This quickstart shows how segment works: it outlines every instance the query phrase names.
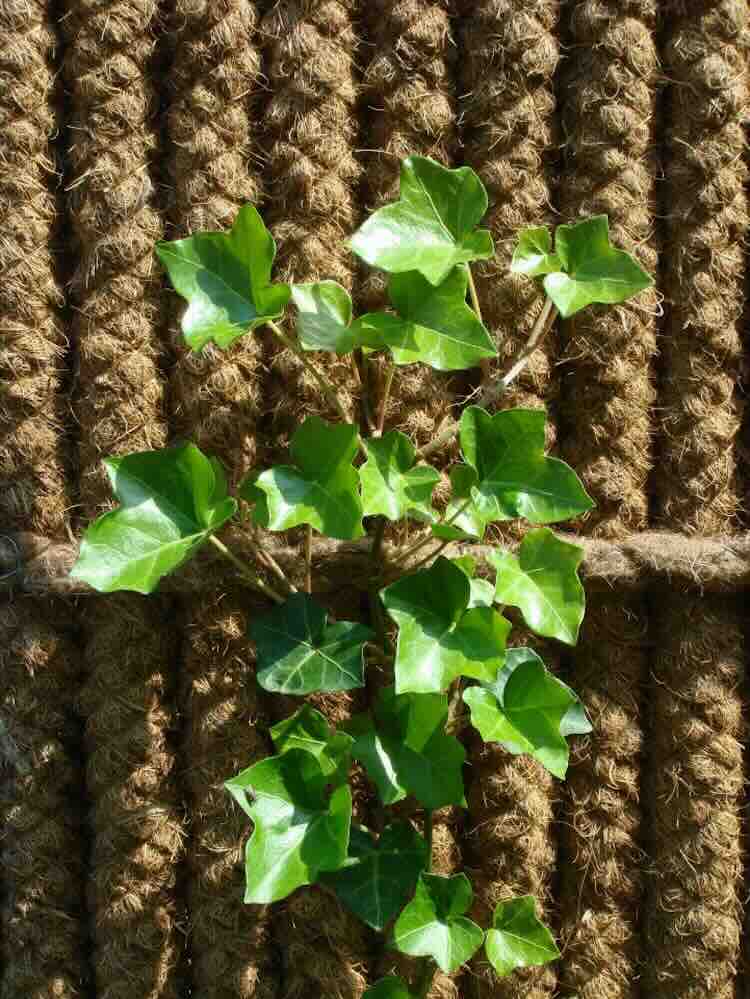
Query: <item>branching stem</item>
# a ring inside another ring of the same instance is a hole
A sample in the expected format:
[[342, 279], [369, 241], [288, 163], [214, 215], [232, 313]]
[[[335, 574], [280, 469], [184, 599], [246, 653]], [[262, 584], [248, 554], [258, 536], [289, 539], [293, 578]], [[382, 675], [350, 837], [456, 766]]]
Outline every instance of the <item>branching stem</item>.
[[247, 539], [249, 549], [253, 551], [257, 558], [265, 564], [269, 569], [286, 588], [290, 594], [296, 593], [298, 588], [288, 579], [280, 566], [271, 553], [264, 549], [252, 536]]
[[214, 534], [209, 537], [210, 542], [220, 551], [223, 556], [233, 563], [240, 572], [243, 579], [253, 588], [265, 596], [277, 603], [281, 604], [285, 602], [285, 598], [278, 593], [258, 576], [223, 543]]

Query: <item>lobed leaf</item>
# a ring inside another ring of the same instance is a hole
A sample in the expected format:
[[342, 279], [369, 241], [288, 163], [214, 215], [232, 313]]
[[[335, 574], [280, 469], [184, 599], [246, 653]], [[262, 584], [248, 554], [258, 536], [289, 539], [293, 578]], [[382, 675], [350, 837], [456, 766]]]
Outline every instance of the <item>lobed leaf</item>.
[[337, 780], [344, 780], [348, 771], [351, 757], [352, 737], [341, 731], [332, 731], [323, 715], [310, 705], [306, 704], [296, 712], [274, 725], [269, 731], [277, 752], [281, 755], [294, 749], [300, 749], [310, 753], [318, 760], [322, 771], [327, 777]]
[[352, 303], [348, 291], [334, 280], [291, 286], [291, 298], [298, 311], [296, 326], [299, 342], [305, 350], [334, 352], [340, 355], [348, 353], [358, 345], [351, 329]]
[[403, 433], [393, 430], [378, 438], [370, 438], [363, 441], [368, 456], [366, 461], [359, 469], [364, 511], [365, 516], [382, 515], [393, 521], [408, 517], [431, 521], [435, 515], [431, 505], [432, 492], [440, 477], [436, 470], [426, 465], [414, 465], [416, 453], [413, 443]]
[[518, 273], [533, 277], [541, 276], [562, 270], [560, 261], [556, 254], [552, 252], [552, 239], [548, 228], [543, 226], [526, 228], [519, 233], [518, 242], [513, 254], [510, 269], [512, 273]]
[[507, 976], [517, 969], [545, 964], [561, 956], [549, 929], [537, 918], [534, 898], [529, 895], [499, 903], [494, 912], [492, 928], [486, 932], [485, 948], [488, 959], [499, 976]]
[[77, 560], [71, 571], [71, 576], [84, 581], [102, 593], [124, 590], [147, 594], [155, 589], [160, 579], [191, 558], [210, 536], [236, 513], [236, 501], [228, 496], [226, 478], [218, 461], [203, 454], [194, 444], [184, 444], [159, 451], [139, 452], [105, 461], [105, 467], [120, 506], [96, 519], [85, 531]]

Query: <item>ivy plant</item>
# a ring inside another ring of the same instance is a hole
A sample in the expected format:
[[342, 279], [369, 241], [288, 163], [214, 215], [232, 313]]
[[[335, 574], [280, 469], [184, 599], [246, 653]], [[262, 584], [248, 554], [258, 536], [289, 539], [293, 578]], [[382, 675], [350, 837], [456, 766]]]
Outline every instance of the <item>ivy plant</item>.
[[[492, 237], [481, 227], [488, 195], [471, 168], [450, 169], [417, 155], [402, 162], [399, 199], [371, 214], [348, 244], [364, 262], [387, 273], [386, 308], [356, 317], [349, 291], [330, 279], [295, 285], [274, 280], [275, 243], [254, 206], [242, 207], [229, 233], [200, 233], [156, 248], [175, 290], [188, 303], [181, 324], [187, 347], [231, 349], [234, 340], [265, 327], [306, 366], [338, 417], [334, 423], [310, 414], [293, 434], [287, 463], [253, 470], [232, 497], [222, 465], [190, 443], [106, 460], [117, 506], [87, 527], [73, 574], [104, 593], [125, 589], [147, 594], [207, 544], [218, 550], [270, 607], [253, 615], [248, 637], [257, 652], [257, 682], [266, 692], [302, 698], [365, 687], [367, 665], [375, 655], [392, 679], [371, 698], [371, 711], [356, 715], [337, 732], [307, 700], [270, 730], [275, 753], [227, 779], [226, 787], [253, 825], [246, 846], [246, 903], [275, 903], [307, 884], [329, 892], [397, 950], [422, 959], [414, 982], [390, 975], [369, 987], [366, 999], [424, 999], [438, 967], [453, 974], [482, 949], [498, 977], [560, 956], [531, 896], [498, 903], [488, 927], [468, 917], [474, 891], [466, 875], [432, 871], [433, 811], [446, 806], [466, 807], [462, 730], [471, 724], [483, 740], [534, 758], [559, 780], [567, 774], [570, 738], [592, 730], [579, 696], [532, 650], [513, 639], [508, 607], [516, 608], [528, 629], [549, 640], [575, 645], [586, 601], [578, 574], [583, 551], [549, 526], [586, 515], [593, 505], [575, 471], [545, 450], [545, 412], [541, 409], [498, 409], [497, 402], [526, 365], [559, 314], [567, 320], [585, 307], [621, 303], [651, 285], [651, 279], [629, 254], [611, 244], [605, 216], [520, 231], [510, 269], [516, 280], [537, 280], [545, 301], [528, 339], [509, 369], [483, 382], [477, 400], [421, 449], [397, 426], [385, 427], [388, 397], [398, 367], [423, 364], [444, 372], [478, 367], [497, 355], [494, 336], [484, 323], [471, 265], [493, 256]], [[362, 546], [369, 621], [335, 620], [317, 593], [311, 565], [315, 534]], [[356, 355], [366, 368], [374, 351], [387, 357], [380, 398], [370, 398], [363, 426], [354, 420], [314, 355], [319, 352]], [[306, 538], [299, 572], [283, 572], [264, 536], [302, 526]], [[374, 786], [373, 828], [352, 821], [351, 768], [357, 762]], [[440, 475], [425, 458], [456, 441], [462, 458], [449, 471], [451, 495], [440, 507], [433, 498]], [[516, 551], [477, 542], [492, 537], [492, 525], [509, 521], [528, 526]], [[217, 535], [229, 521], [247, 531], [248, 564]], [[386, 523], [399, 523], [401, 543], [384, 541]]]

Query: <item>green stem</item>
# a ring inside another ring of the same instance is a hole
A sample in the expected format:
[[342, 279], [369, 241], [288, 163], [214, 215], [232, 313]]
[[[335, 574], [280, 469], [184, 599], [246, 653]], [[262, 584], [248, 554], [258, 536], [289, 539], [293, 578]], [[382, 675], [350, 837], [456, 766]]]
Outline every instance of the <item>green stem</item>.
[[[410, 548], [400, 552], [396, 552], [392, 560], [393, 564], [397, 565], [403, 562], [415, 554], [436, 537], [430, 532], [417, 543]], [[471, 503], [471, 498], [468, 498], [462, 505], [455, 510], [451, 517], [445, 520], [443, 515], [439, 521], [439, 525], [450, 526], [468, 507]], [[450, 542], [448, 541], [441, 544], [436, 551], [429, 555], [411, 568], [416, 568], [433, 555], [435, 556], [447, 546]]]
[[[422, 972], [416, 994], [417, 999], [426, 999], [432, 985], [437, 967], [433, 959], [428, 957], [423, 960], [422, 967]], [[423, 835], [427, 845], [427, 863], [426, 870], [428, 874], [432, 871], [433, 837], [433, 810], [425, 808], [423, 823]]]
[[477, 291], [470, 265], [467, 265], [468, 283], [472, 306], [480, 322], [483, 322], [481, 308]]
[[395, 371], [395, 364], [391, 363], [387, 371], [380, 405], [376, 436], [382, 436], [384, 429], [387, 412], [388, 403]]
[[382, 606], [379, 595], [380, 579], [382, 572], [382, 548], [385, 525], [385, 518], [379, 517], [376, 523], [370, 555], [371, 565], [371, 582], [369, 588], [369, 596], [372, 621], [375, 627], [378, 643], [387, 655], [389, 648], [389, 644], [386, 628], [386, 624]]
[[225, 558], [232, 562], [240, 572], [243, 579], [252, 587], [265, 596], [277, 603], [281, 604], [285, 602], [285, 598], [279, 594], [259, 577], [222, 542], [214, 535], [210, 535], [209, 540]]
[[307, 524], [305, 535], [305, 588], [307, 593], [311, 595], [312, 589], [312, 577], [311, 573], [312, 559], [312, 527]]
[[433, 821], [433, 809], [425, 809], [424, 814], [423, 834], [427, 845], [427, 873], [431, 873], [432, 869], [433, 837], [434, 828]]

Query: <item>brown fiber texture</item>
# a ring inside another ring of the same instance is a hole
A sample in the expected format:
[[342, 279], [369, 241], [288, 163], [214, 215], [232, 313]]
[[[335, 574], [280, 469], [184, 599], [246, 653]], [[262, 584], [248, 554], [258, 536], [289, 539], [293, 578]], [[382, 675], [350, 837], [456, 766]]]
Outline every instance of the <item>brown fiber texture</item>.
[[[263, 143], [268, 201], [265, 218], [279, 246], [276, 271], [279, 279], [301, 283], [332, 278], [351, 290], [354, 262], [344, 243], [357, 226], [356, 192], [360, 169], [353, 154], [357, 135], [354, 66], [356, 39], [353, 21], [356, 0], [291, 0], [271, 5], [261, 24], [265, 70], [271, 92], [263, 113]], [[307, 415], [314, 413], [338, 421], [337, 414], [309, 373], [301, 369], [300, 362], [269, 335], [267, 362], [271, 371], [264, 401], [271, 414], [269, 433], [275, 445], [283, 444]], [[357, 382], [348, 357], [317, 353], [312, 356], [335, 384], [345, 409], [357, 421]]]
[[0, 863], [5, 884], [0, 905], [0, 998], [9, 999], [75, 999], [89, 994], [84, 897], [86, 853], [81, 755], [81, 729], [74, 705], [81, 669], [70, 608], [59, 602], [20, 599], [0, 604], [0, 823]]
[[57, 176], [54, 150], [50, 144], [57, 131], [55, 71], [55, 34], [44, 2], [6, 0], [0, 6], [0, 217], [3, 223], [0, 238], [0, 474], [0, 522], [4, 526], [31, 526], [55, 537], [63, 536], [71, 500], [65, 479], [66, 467], [62, 425], [65, 407], [59, 391], [68, 343], [59, 315], [62, 296], [53, 261]]

